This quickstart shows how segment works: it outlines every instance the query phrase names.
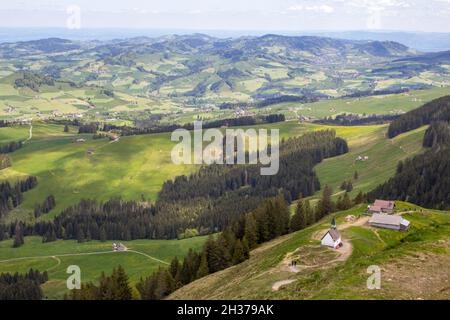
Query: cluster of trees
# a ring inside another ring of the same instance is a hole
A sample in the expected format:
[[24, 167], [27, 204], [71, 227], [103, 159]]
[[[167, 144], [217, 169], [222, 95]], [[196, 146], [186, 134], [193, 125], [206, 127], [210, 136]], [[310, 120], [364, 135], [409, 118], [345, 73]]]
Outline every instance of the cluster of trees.
[[90, 134], [96, 134], [98, 129], [99, 129], [98, 124], [94, 123], [90, 123], [88, 124], [81, 124], [79, 125], [79, 129], [78, 133], [81, 134], [87, 133]]
[[[280, 146], [279, 173], [272, 176], [260, 176], [260, 165], [214, 165], [203, 167], [199, 172], [187, 177], [183, 175], [165, 183], [155, 204], [133, 201], [124, 201], [113, 199], [103, 203], [84, 199], [78, 204], [66, 209], [52, 221], [41, 221], [31, 225], [22, 225], [23, 235], [38, 235], [45, 236], [47, 242], [56, 239], [76, 239], [81, 242], [92, 239], [105, 240], [126, 240], [151, 238], [164, 239], [174, 239], [180, 234], [186, 234], [186, 230], [195, 230], [199, 234], [207, 234], [221, 231], [237, 218], [255, 209], [266, 199], [280, 195], [288, 202], [298, 198], [300, 194], [307, 196], [311, 195], [321, 187], [313, 167], [325, 158], [342, 154], [348, 151], [347, 142], [335, 136], [335, 132], [330, 130], [311, 133], [282, 142]], [[14, 235], [15, 226], [9, 225], [10, 235]]]
[[21, 141], [14, 141], [7, 144], [0, 146], [0, 154], [11, 153], [23, 147], [23, 142]]
[[345, 191], [347, 192], [351, 192], [353, 189], [353, 185], [351, 180], [347, 180], [349, 181], [343, 181], [341, 185], [340, 184], [340, 189]]
[[[183, 125], [172, 124], [168, 125], [155, 124], [150, 126], [142, 127], [116, 126], [118, 125], [107, 124], [103, 125], [102, 131], [115, 131], [124, 136], [160, 133], [167, 132], [171, 132], [177, 129], [193, 130], [195, 126], [191, 123]], [[214, 128], [219, 128], [223, 126], [244, 126], [268, 123], [282, 122], [285, 121], [285, 116], [281, 114], [273, 114], [265, 116], [248, 116], [233, 118], [222, 119], [203, 123], [203, 129]]]
[[56, 205], [56, 201], [54, 196], [52, 195], [51, 195], [47, 197], [42, 204], [39, 204], [35, 206], [34, 212], [34, 216], [37, 218], [41, 216], [43, 214], [49, 213]]
[[227, 226], [220, 235], [210, 235], [202, 250], [198, 252], [190, 250], [181, 262], [177, 257], [173, 258], [168, 268], [160, 268], [150, 276], [139, 281], [136, 287], [140, 294], [141, 299], [148, 300], [162, 299], [181, 287], [207, 275], [214, 273], [245, 261], [250, 257], [250, 251], [260, 244], [285, 234], [306, 228], [325, 216], [337, 210], [345, 210], [350, 208], [355, 204], [363, 202], [365, 197], [361, 193], [352, 201], [346, 192], [343, 198], [334, 204], [331, 199], [332, 189], [326, 186], [319, 202], [319, 206], [315, 209], [311, 207], [309, 201], [301, 199], [298, 202], [295, 213], [291, 219], [288, 204], [281, 195], [266, 200], [251, 212], [240, 216]]
[[15, 80], [15, 86], [16, 88], [27, 87], [34, 91], [39, 92], [40, 87], [44, 85], [50, 86], [54, 86], [55, 82], [53, 78], [49, 76], [44, 76], [33, 73], [28, 72], [24, 72], [21, 77]]
[[0, 154], [0, 170], [2, 170], [11, 166], [12, 166], [12, 162], [9, 156], [4, 154]]
[[450, 210], [450, 196], [449, 192], [450, 188], [450, 148], [446, 148], [436, 152], [430, 151], [399, 163], [397, 169], [396, 175], [385, 183], [379, 186], [374, 190], [368, 194], [370, 200], [377, 198], [396, 199], [411, 202], [421, 206], [443, 210]]
[[41, 300], [43, 297], [43, 293], [40, 285], [48, 281], [48, 276], [46, 270], [42, 273], [37, 270], [30, 269], [28, 273], [22, 274], [17, 273], [12, 274], [8, 273], [4, 273], [0, 274], [0, 300]]
[[254, 108], [261, 108], [276, 104], [287, 102], [309, 103], [317, 101], [317, 99], [309, 97], [308, 95], [297, 96], [289, 95], [281, 95], [279, 96], [267, 98], [257, 102], [252, 103], [248, 102], [224, 103], [219, 106], [220, 109], [236, 109], [241, 108], [239, 109]]
[[392, 122], [391, 123], [388, 130], [388, 137], [392, 138], [400, 134], [420, 127], [431, 123], [432, 122], [439, 121], [450, 122], [450, 96], [445, 96], [440, 98], [439, 98], [425, 104], [421, 107], [408, 112]]
[[20, 181], [14, 185], [11, 185], [8, 181], [0, 183], [0, 218], [5, 215], [11, 210], [21, 204], [23, 200], [23, 193], [33, 188], [37, 185], [37, 177], [28, 177], [26, 180]]
[[182, 263], [175, 257], [167, 269], [161, 268], [150, 276], [142, 280], [137, 284], [137, 288], [140, 293], [142, 299], [150, 300], [161, 299], [168, 295], [180, 287], [205, 276], [219, 271], [240, 263], [249, 258], [251, 249], [262, 243], [273, 239], [289, 232], [289, 225], [290, 215], [288, 206], [282, 195], [267, 200], [252, 212], [235, 219], [222, 233], [216, 236], [210, 235], [202, 250], [198, 253], [190, 250]]
[[368, 194], [370, 200], [375, 198], [398, 199], [414, 203], [422, 206], [444, 210], [450, 209], [450, 155], [449, 122], [445, 123], [433, 123], [427, 130], [424, 137], [423, 144], [426, 147], [430, 147], [430, 149], [424, 153], [398, 163], [396, 175], [380, 186]]
[[426, 131], [424, 136], [423, 143], [424, 147], [432, 148], [440, 146], [450, 146], [450, 130], [449, 123], [443, 122], [433, 122]]
[[7, 127], [11, 124], [10, 123], [8, 120], [0, 120], [0, 128]]
[[354, 92], [354, 93], [344, 96], [348, 98], [357, 97], [374, 96], [379, 95], [398, 94], [408, 92], [411, 90], [408, 88], [401, 88], [399, 89], [394, 89], [374, 90], [370, 90]]
[[345, 114], [340, 114], [334, 117], [326, 117], [322, 119], [314, 121], [314, 123], [325, 124], [339, 125], [348, 126], [353, 126], [371, 124], [380, 124], [392, 121], [400, 117], [399, 115], [365, 115], [349, 114], [343, 113]]
[[66, 294], [64, 298], [66, 300], [132, 300], [132, 289], [129, 284], [129, 279], [124, 269], [120, 265], [116, 269], [115, 268], [112, 273], [109, 277], [102, 272], [97, 285], [92, 282], [81, 285], [81, 289], [75, 289], [70, 291], [70, 293]]

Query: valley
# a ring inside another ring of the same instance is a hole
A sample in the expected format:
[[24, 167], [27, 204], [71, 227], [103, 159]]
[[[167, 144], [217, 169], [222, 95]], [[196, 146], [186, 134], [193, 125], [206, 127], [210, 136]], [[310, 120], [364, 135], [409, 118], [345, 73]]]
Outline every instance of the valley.
[[[0, 181], [0, 274], [25, 274], [31, 269], [47, 273], [40, 285], [43, 299], [111, 299], [112, 291], [97, 288], [124, 275], [128, 278], [128, 299], [449, 299], [449, 204], [446, 196], [450, 103], [450, 52], [424, 53], [392, 41], [348, 40], [314, 36], [287, 36], [273, 35], [220, 38], [200, 34], [92, 41], [79, 41], [54, 38], [0, 44], [0, 136], [1, 158]], [[174, 129], [192, 130], [192, 122], [200, 120], [211, 129], [279, 129], [280, 169], [275, 176], [260, 176], [260, 164], [232, 165], [175, 165], [170, 157], [176, 142], [170, 140]], [[367, 206], [377, 198], [395, 201], [395, 213], [411, 222], [411, 229], [401, 232], [370, 227]], [[66, 287], [67, 267], [73, 265], [81, 267], [83, 289], [69, 293]], [[334, 222], [342, 235], [342, 246], [335, 250], [321, 245], [322, 236]], [[383, 273], [381, 290], [366, 289], [367, 267], [377, 264]], [[443, 173], [439, 177], [430, 173], [427, 167]]]

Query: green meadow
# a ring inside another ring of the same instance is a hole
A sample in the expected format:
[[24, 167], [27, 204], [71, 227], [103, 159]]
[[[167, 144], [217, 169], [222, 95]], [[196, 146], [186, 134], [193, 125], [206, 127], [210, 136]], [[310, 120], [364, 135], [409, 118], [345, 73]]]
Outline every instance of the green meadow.
[[[328, 258], [320, 252], [320, 238], [330, 226], [331, 216], [325, 218], [314, 225], [305, 229], [279, 238], [262, 245], [253, 251], [249, 260], [233, 267], [198, 280], [180, 289], [171, 295], [169, 299], [330, 299], [447, 299], [448, 269], [444, 264], [449, 261], [448, 236], [450, 232], [450, 214], [446, 212], [425, 209], [403, 202], [395, 202], [402, 216], [412, 222], [410, 231], [402, 232], [372, 228], [366, 225], [349, 226], [341, 231], [343, 241], [351, 241], [352, 251], [347, 260], [329, 264], [325, 264]], [[372, 265], [378, 265], [381, 269], [381, 290], [369, 290], [366, 285], [368, 276], [367, 268]], [[344, 225], [346, 215], [352, 215], [363, 220], [366, 204], [362, 204], [351, 209], [333, 214], [337, 221], [338, 230]], [[287, 271], [285, 265], [294, 258], [298, 259], [300, 264], [310, 261], [313, 266], [303, 269], [297, 273]], [[431, 285], [418, 288], [414, 286], [417, 280], [416, 275], [424, 275]], [[286, 280], [292, 281], [275, 292], [272, 288], [274, 283]], [[300, 254], [309, 250], [310, 255]], [[315, 266], [315, 261], [323, 261]]]
[[111, 273], [112, 269], [120, 265], [124, 267], [130, 278], [130, 282], [133, 287], [140, 278], [149, 275], [160, 267], [166, 266], [175, 255], [180, 258], [184, 257], [190, 248], [199, 251], [207, 237], [198, 237], [181, 240], [138, 240], [121, 242], [129, 249], [125, 252], [116, 252], [111, 249], [112, 241], [105, 242], [93, 241], [78, 243], [74, 240], [60, 240], [48, 243], [42, 243], [41, 237], [26, 237], [24, 245], [18, 248], [12, 248], [12, 240], [5, 240], [0, 242], [0, 272], [26, 272], [31, 268], [49, 272], [49, 281], [43, 285], [44, 294], [49, 299], [61, 299], [67, 291], [66, 281], [69, 276], [66, 272], [68, 267], [72, 265], [80, 266], [81, 272], [81, 282], [96, 281], [102, 272]]

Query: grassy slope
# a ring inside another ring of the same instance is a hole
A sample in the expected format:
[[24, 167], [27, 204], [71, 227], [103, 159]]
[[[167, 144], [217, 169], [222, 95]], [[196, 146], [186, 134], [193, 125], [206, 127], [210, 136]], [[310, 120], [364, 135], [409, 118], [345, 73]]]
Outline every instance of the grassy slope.
[[[168, 134], [162, 134], [122, 137], [119, 142], [111, 143], [106, 139], [96, 140], [89, 140], [84, 143], [74, 143], [75, 136], [63, 134], [61, 125], [52, 131], [45, 125], [37, 125], [37, 135], [33, 135], [33, 139], [21, 149], [11, 154], [13, 166], [0, 172], [0, 179], [8, 179], [12, 180], [27, 175], [36, 175], [39, 179], [39, 186], [26, 194], [24, 203], [10, 215], [24, 219], [28, 217], [29, 213], [36, 203], [41, 203], [50, 193], [56, 196], [57, 206], [53, 212], [58, 212], [62, 209], [79, 201], [84, 198], [93, 198], [104, 200], [120, 196], [125, 199], [140, 199], [142, 194], [146, 199], [155, 199], [163, 182], [168, 179], [194, 169], [194, 167], [180, 166], [173, 165], [170, 158], [170, 152], [173, 145]], [[45, 137], [39, 135], [39, 131], [50, 130]], [[0, 132], [17, 130], [15, 128], [1, 128]], [[95, 154], [89, 155], [87, 150], [92, 150]], [[58, 136], [51, 136], [51, 132]], [[51, 218], [51, 214], [46, 217]]]
[[[343, 98], [332, 100], [323, 100], [318, 102], [306, 104], [292, 103], [284, 103], [273, 105], [268, 107], [271, 113], [281, 112], [286, 113], [288, 117], [293, 117], [299, 115], [312, 116], [320, 118], [337, 115], [342, 113], [369, 114], [390, 114], [391, 111], [400, 110], [406, 112], [419, 107], [427, 102], [442, 96], [450, 94], [450, 87], [435, 87], [435, 88], [423, 90], [412, 90], [409, 95], [403, 94], [396, 94], [355, 98]], [[251, 111], [260, 112], [267, 111], [265, 107]]]
[[[57, 299], [62, 297], [66, 291], [67, 267], [71, 265], [78, 265], [81, 269], [81, 279], [83, 283], [89, 281], [96, 281], [101, 272], [110, 273], [115, 266], [122, 265], [130, 277], [131, 284], [134, 285], [140, 278], [148, 275], [164, 264], [143, 255], [132, 252], [112, 252], [110, 241], [106, 242], [92, 241], [80, 244], [75, 241], [61, 240], [49, 243], [42, 243], [40, 237], [26, 237], [25, 245], [19, 248], [12, 248], [12, 240], [0, 241], [0, 272], [24, 272], [32, 268], [42, 271], [47, 270], [49, 274], [49, 281], [43, 287], [45, 295], [51, 299]], [[207, 237], [196, 237], [191, 239], [179, 240], [138, 240], [123, 242], [130, 250], [135, 250], [169, 263], [174, 256], [183, 257], [187, 252], [189, 248], [196, 250], [202, 246]], [[92, 252], [108, 252], [96, 255], [60, 256], [66, 254], [90, 253]], [[40, 256], [49, 256], [40, 258], [28, 258], [20, 260], [4, 261], [11, 259], [27, 257], [37, 257]]]
[[[93, 198], [103, 200], [119, 196], [125, 199], [140, 199], [142, 194], [146, 199], [155, 200], [163, 182], [178, 175], [192, 172], [196, 166], [176, 166], [171, 163], [170, 152], [174, 144], [170, 139], [170, 133], [124, 137], [114, 144], [105, 139], [93, 140], [88, 139], [86, 143], [72, 143], [77, 136], [73, 128], [69, 134], [62, 133], [62, 126], [37, 123], [33, 127], [33, 138], [21, 149], [11, 154], [13, 167], [0, 171], [0, 179], [16, 180], [27, 175], [39, 176], [39, 184], [36, 188], [26, 193], [24, 203], [8, 216], [8, 220], [22, 219], [33, 220], [31, 213], [35, 205], [42, 202], [50, 193], [56, 197], [57, 207], [42, 219], [49, 219], [66, 207], [75, 203], [84, 198]], [[279, 129], [282, 138], [301, 135], [309, 131], [328, 129], [336, 130], [337, 135], [348, 140], [350, 147], [350, 153], [336, 158], [326, 160], [317, 166], [317, 172], [322, 185], [331, 184], [338, 193], [338, 187], [343, 180], [352, 178], [354, 171], [358, 170], [360, 177], [354, 184], [354, 194], [360, 190], [367, 191], [394, 174], [397, 162], [420, 151], [423, 128], [398, 137], [391, 141], [384, 138], [386, 126], [370, 126], [346, 127], [300, 124], [294, 120], [286, 122], [260, 126], [269, 129]], [[29, 127], [0, 128], [0, 141], [27, 137]], [[368, 155], [371, 159], [366, 162], [353, 162], [357, 155]], [[87, 150], [92, 150], [95, 154], [89, 155]]]
[[[170, 296], [171, 299], [383, 299], [436, 298], [449, 299], [448, 285], [449, 273], [448, 267], [450, 248], [450, 217], [449, 213], [426, 210], [404, 203], [398, 203], [399, 208], [409, 210], [403, 216], [413, 222], [411, 230], [407, 232], [374, 229], [366, 226], [354, 226], [342, 231], [343, 240], [350, 240], [353, 246], [353, 252], [348, 260], [325, 267], [313, 267], [297, 273], [288, 272], [281, 268], [282, 260], [289, 254], [306, 245], [319, 246], [319, 240], [313, 240], [316, 233], [322, 234], [330, 224], [331, 217], [324, 218], [321, 222], [304, 230], [276, 239], [263, 245], [252, 252], [250, 260], [233, 267], [206, 277], [180, 289]], [[382, 272], [381, 290], [368, 290], [365, 285], [369, 276], [366, 272], [369, 265], [380, 265]], [[350, 210], [337, 213], [338, 228], [344, 221], [344, 217], [349, 214], [360, 215], [364, 210], [364, 204]], [[275, 292], [271, 288], [274, 282], [290, 278], [292, 283]], [[415, 277], [417, 273], [424, 274], [432, 285], [421, 283]], [[296, 258], [303, 262], [305, 257], [301, 255]]]
[[[379, 126], [378, 128], [372, 127], [373, 131], [357, 132], [353, 135], [348, 137], [350, 152], [341, 156], [325, 160], [315, 168], [322, 186], [327, 184], [332, 186], [337, 194], [342, 191], [338, 188], [344, 180], [352, 180], [354, 188], [350, 195], [355, 195], [360, 191], [367, 192], [388, 179], [395, 174], [396, 167], [398, 162], [414, 155], [422, 151], [422, 141], [426, 126], [399, 136], [393, 139], [388, 139], [384, 137], [388, 126]], [[360, 155], [369, 157], [368, 161], [356, 161], [356, 157]], [[354, 171], [357, 171], [359, 176], [357, 180], [353, 180]]]

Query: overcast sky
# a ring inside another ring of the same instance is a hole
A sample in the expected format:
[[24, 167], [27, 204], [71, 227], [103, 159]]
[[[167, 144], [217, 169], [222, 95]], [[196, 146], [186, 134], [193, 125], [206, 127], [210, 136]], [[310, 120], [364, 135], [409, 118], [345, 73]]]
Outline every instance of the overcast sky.
[[[320, 30], [390, 30], [450, 32], [450, 0], [20, 0], [16, 1], [0, 0], [0, 27], [60, 27], [103, 28], [119, 28], [225, 30], [272, 30], [297, 31]], [[80, 14], [78, 20], [78, 7]]]

